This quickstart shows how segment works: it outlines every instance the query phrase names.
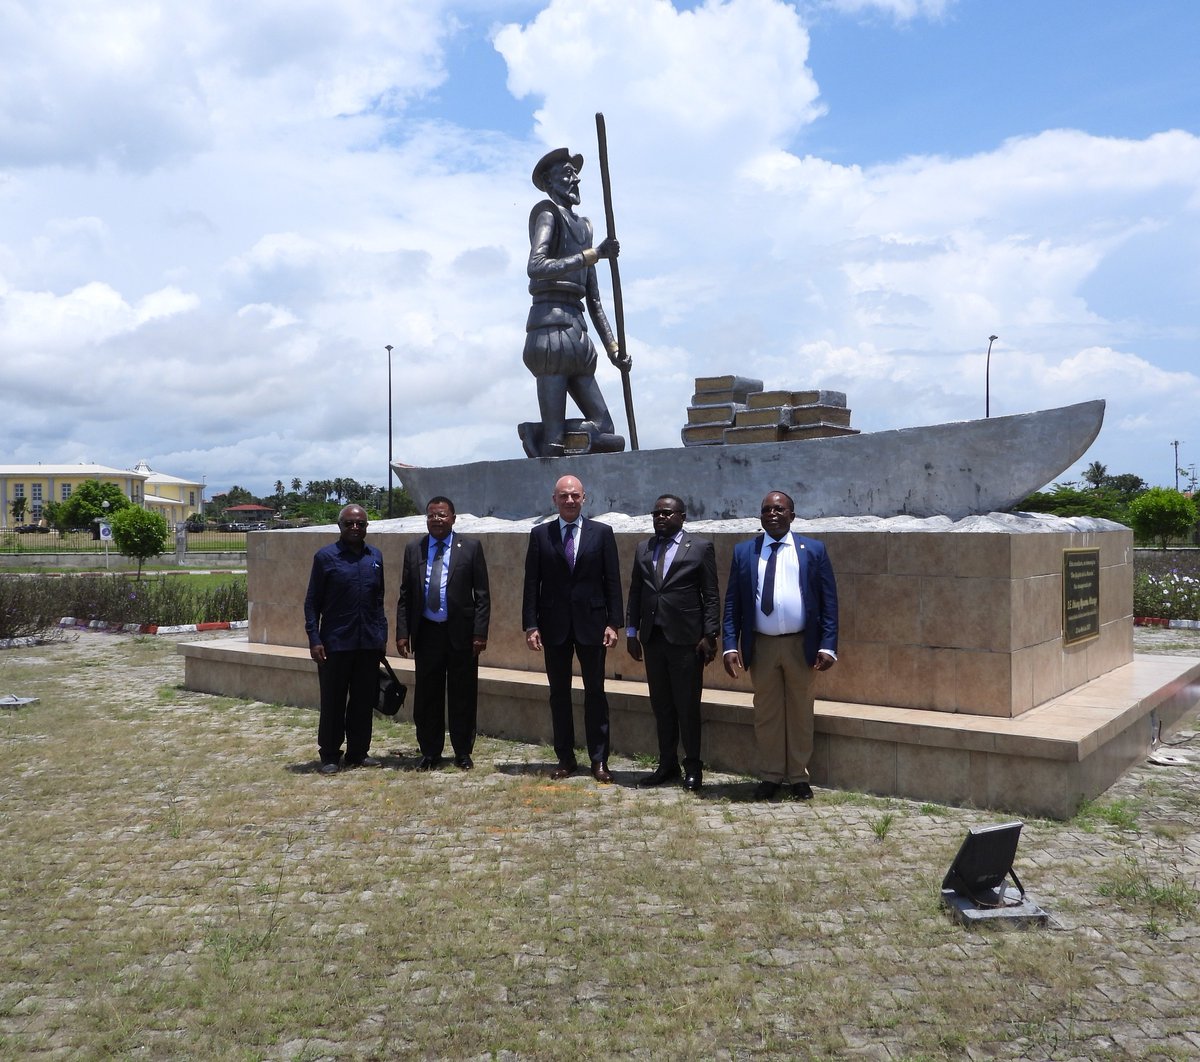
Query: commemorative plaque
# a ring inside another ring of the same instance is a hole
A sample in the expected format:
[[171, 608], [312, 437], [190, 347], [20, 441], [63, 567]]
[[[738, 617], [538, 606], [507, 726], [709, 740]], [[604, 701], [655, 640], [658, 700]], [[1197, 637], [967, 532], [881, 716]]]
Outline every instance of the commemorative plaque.
[[1100, 632], [1099, 598], [1100, 594], [1100, 573], [1099, 550], [1095, 548], [1064, 549], [1063, 568], [1063, 619], [1062, 624], [1064, 645], [1071, 645], [1098, 637]]

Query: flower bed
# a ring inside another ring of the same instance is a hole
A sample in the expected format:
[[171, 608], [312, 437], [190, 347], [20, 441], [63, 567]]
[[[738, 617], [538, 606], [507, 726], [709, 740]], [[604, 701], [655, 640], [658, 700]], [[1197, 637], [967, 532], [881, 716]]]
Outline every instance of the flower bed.
[[1200, 550], [1136, 550], [1134, 554], [1134, 574], [1133, 611], [1136, 624], [1146, 626], [1168, 626], [1167, 621], [1200, 621]]

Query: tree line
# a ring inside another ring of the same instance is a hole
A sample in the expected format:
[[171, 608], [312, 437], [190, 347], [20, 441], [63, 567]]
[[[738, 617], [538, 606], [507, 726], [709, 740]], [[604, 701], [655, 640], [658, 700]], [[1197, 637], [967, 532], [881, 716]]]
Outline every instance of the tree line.
[[[236, 484], [223, 494], [218, 494], [205, 503], [205, 512], [197, 518], [221, 521], [227, 509], [243, 505], [259, 505], [273, 510], [277, 519], [289, 522], [333, 522], [343, 505], [353, 503], [361, 505], [373, 519], [389, 516], [389, 498], [387, 488], [345, 477], [303, 481], [297, 476], [287, 484], [282, 480], [275, 480], [273, 494], [258, 496]], [[390, 500], [391, 516], [398, 517], [412, 515], [419, 511], [404, 488], [393, 487]]]
[[1110, 475], [1107, 466], [1094, 460], [1082, 474], [1083, 484], [1073, 481], [1053, 484], [1050, 489], [1031, 495], [1013, 508], [1021, 511], [1046, 513], [1064, 517], [1086, 516], [1112, 520], [1132, 528], [1138, 541], [1157, 543], [1164, 550], [1170, 542], [1197, 541], [1198, 510], [1192, 497], [1175, 489], [1148, 486], [1142, 478], [1130, 473]]

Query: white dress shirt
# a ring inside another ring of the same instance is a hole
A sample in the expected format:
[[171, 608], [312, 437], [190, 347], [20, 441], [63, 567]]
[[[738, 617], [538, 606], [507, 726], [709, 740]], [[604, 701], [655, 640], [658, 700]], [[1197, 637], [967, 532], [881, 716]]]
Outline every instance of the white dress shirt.
[[767, 565], [771, 552], [771, 543], [775, 541], [769, 535], [765, 535], [759, 562], [755, 606], [755, 631], [760, 634], [774, 636], [798, 633], [804, 631], [805, 619], [803, 600], [800, 588], [800, 561], [794, 540], [789, 532], [781, 540], [777, 551], [773, 610], [768, 616], [761, 612], [761, 600]]

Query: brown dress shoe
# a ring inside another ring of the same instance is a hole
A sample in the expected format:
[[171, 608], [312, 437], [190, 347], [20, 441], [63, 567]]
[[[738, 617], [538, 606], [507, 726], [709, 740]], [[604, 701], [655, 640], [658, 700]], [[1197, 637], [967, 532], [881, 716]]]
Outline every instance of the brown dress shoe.
[[552, 771], [550, 777], [554, 780], [561, 780], [570, 777], [577, 769], [577, 765], [571, 764], [559, 763], [557, 767]]
[[612, 783], [613, 777], [604, 761], [598, 761], [593, 763], [591, 769], [594, 779], [598, 782], [606, 784]]

